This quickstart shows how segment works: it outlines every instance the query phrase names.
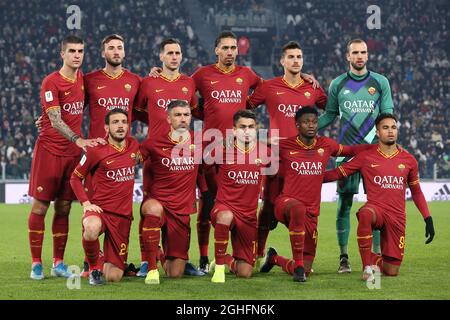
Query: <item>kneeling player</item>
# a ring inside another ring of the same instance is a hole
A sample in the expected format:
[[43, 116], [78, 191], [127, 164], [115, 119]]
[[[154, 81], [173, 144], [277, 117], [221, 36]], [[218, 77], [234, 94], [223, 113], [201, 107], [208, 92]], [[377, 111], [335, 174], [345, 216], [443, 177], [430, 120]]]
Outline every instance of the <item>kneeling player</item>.
[[[371, 281], [373, 277], [373, 267], [378, 267], [385, 275], [394, 276], [398, 275], [400, 266], [404, 256], [406, 215], [405, 210], [405, 198], [406, 186], [410, 188], [413, 200], [425, 220], [427, 244], [433, 240], [435, 232], [432, 219], [425, 199], [420, 187], [417, 162], [413, 156], [396, 144], [398, 135], [397, 118], [391, 114], [380, 114], [376, 120], [376, 133], [379, 139], [378, 147], [366, 151], [359, 154], [351, 161], [325, 174], [325, 182], [347, 177], [354, 173], [359, 171], [364, 179], [368, 201], [357, 213], [358, 220], [357, 239], [363, 267], [362, 279]], [[381, 230], [381, 256], [371, 252], [372, 244], [372, 230]]]
[[[89, 284], [94, 285], [100, 285], [104, 283], [103, 273], [107, 281], [120, 281], [123, 275], [125, 263], [127, 259], [130, 228], [132, 219], [132, 201], [136, 162], [140, 160], [139, 144], [134, 138], [128, 137], [128, 116], [126, 112], [118, 108], [110, 111], [105, 117], [105, 129], [108, 134], [108, 144], [89, 149], [75, 169], [70, 181], [72, 187], [77, 197], [83, 205], [84, 213], [82, 221], [83, 227], [83, 245], [89, 264]], [[93, 195], [90, 203], [81, 181], [89, 172], [92, 176]], [[104, 245], [104, 263], [103, 268], [99, 262], [99, 255], [100, 251], [98, 237], [105, 232]]]
[[146, 141], [140, 148], [144, 159], [151, 159], [151, 171], [145, 174], [152, 174], [152, 184], [144, 201], [141, 208], [141, 213], [143, 217], [143, 224], [141, 234], [145, 253], [148, 258], [149, 270], [145, 280], [145, 284], [160, 284], [159, 275], [156, 262], [159, 251], [158, 247], [162, 233], [162, 243], [165, 256], [165, 262], [164, 267], [167, 275], [172, 278], [180, 278], [184, 273], [190, 242], [190, 215], [197, 211], [195, 194], [198, 165], [201, 159], [201, 139], [198, 144], [194, 144], [194, 135], [189, 130], [191, 118], [191, 110], [189, 104], [183, 100], [172, 100], [167, 107], [168, 116], [167, 120], [171, 127], [167, 134], [158, 136], [154, 139]]

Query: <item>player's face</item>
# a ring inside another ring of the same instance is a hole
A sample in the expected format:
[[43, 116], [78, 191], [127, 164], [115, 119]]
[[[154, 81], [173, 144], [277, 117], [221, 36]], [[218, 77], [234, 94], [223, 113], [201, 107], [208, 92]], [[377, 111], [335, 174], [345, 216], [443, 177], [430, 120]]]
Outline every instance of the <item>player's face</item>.
[[398, 129], [396, 121], [394, 119], [386, 118], [381, 121], [378, 125], [376, 132], [380, 142], [381, 143], [388, 146], [393, 145], [396, 143], [398, 136]]
[[308, 114], [303, 114], [297, 121], [296, 125], [300, 136], [301, 136], [307, 139], [311, 139], [315, 137], [317, 133], [318, 127], [318, 119], [317, 115], [310, 113], [306, 113]]
[[283, 57], [281, 58], [280, 62], [284, 69], [285, 74], [290, 73], [294, 75], [296, 75], [300, 73], [302, 69], [303, 65], [303, 55], [301, 50], [299, 49], [290, 49], [286, 50]]
[[233, 128], [233, 132], [238, 142], [242, 143], [247, 144], [256, 140], [256, 123], [254, 119], [240, 117]]
[[120, 40], [116, 39], [112, 39], [107, 43], [105, 43], [103, 52], [102, 53], [102, 57], [105, 58], [106, 62], [110, 65], [114, 67], [121, 65], [125, 57], [124, 43]]
[[181, 133], [188, 131], [190, 126], [191, 118], [191, 112], [190, 107], [184, 107], [179, 106], [181, 107], [175, 107], [170, 110], [168, 116], [168, 122], [171, 126], [172, 129], [177, 131]]
[[368, 59], [368, 52], [367, 45], [364, 43], [352, 43], [349, 48], [349, 52], [347, 52], [347, 60], [350, 64], [352, 68], [358, 71], [362, 70], [366, 66]]
[[222, 38], [219, 43], [217, 47], [215, 49], [215, 53], [218, 57], [219, 64], [223, 65], [224, 66], [229, 67], [235, 64], [236, 58], [238, 53], [237, 40], [232, 38]]
[[168, 44], [164, 46], [164, 51], [160, 53], [160, 60], [166, 68], [167, 68], [172, 71], [175, 71], [179, 69], [182, 59], [181, 47], [177, 44]]
[[74, 69], [80, 68], [83, 61], [84, 55], [84, 44], [67, 43], [65, 47], [65, 51], [61, 51], [61, 56], [63, 60], [64, 65]]
[[116, 114], [112, 114], [110, 117], [109, 121], [109, 125], [105, 125], [105, 129], [108, 133], [109, 137], [118, 142], [120, 142], [124, 140], [128, 132], [128, 120], [126, 116], [123, 114], [120, 113]]

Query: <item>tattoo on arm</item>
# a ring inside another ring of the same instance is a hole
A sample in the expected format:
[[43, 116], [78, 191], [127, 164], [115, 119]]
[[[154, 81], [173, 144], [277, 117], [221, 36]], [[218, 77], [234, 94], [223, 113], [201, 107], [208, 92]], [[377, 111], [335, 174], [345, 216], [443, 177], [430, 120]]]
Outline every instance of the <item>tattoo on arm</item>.
[[61, 112], [60, 108], [54, 108], [50, 110], [47, 113], [50, 120], [52, 127], [56, 129], [59, 133], [72, 142], [72, 138], [76, 135], [66, 123], [62, 120], [61, 116]]

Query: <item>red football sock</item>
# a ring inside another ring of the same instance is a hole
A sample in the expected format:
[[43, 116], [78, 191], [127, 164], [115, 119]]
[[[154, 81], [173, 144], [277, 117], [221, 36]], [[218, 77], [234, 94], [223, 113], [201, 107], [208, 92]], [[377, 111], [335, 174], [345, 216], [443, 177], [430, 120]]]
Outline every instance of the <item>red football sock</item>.
[[360, 255], [362, 260], [362, 264], [363, 268], [366, 266], [370, 266], [371, 264], [372, 235], [372, 225], [371, 227], [373, 213], [365, 208], [361, 208], [358, 213], [358, 217], [357, 238]]
[[278, 255], [277, 255], [273, 257], [273, 263], [281, 267], [283, 271], [291, 275], [293, 275], [294, 267], [294, 261], [293, 259], [289, 259], [285, 257]]
[[223, 224], [217, 223], [216, 222], [214, 234], [215, 242], [215, 255], [216, 265], [223, 265], [225, 262], [226, 251], [227, 249], [229, 237], [229, 226]]
[[55, 262], [63, 260], [67, 241], [68, 237], [69, 225], [69, 215], [61, 215], [55, 214], [53, 218], [52, 230], [53, 236], [53, 258]]
[[158, 248], [160, 241], [161, 234], [160, 230], [161, 226], [161, 220], [159, 217], [152, 215], [145, 215], [143, 224], [142, 233], [142, 237], [146, 254], [148, 258], [149, 266], [149, 270], [153, 270], [157, 269], [157, 258], [159, 250]]
[[229, 268], [229, 269], [232, 273], [236, 273], [237, 271], [237, 264], [235, 259], [230, 254], [226, 254], [225, 259], [225, 264], [227, 264]]
[[28, 225], [29, 241], [31, 253], [32, 261], [34, 263], [42, 263], [41, 259], [43, 239], [44, 239], [45, 223], [45, 215], [42, 215], [31, 212], [28, 219]]
[[82, 242], [82, 243], [88, 263], [89, 263], [89, 272], [90, 272], [95, 269], [102, 271], [102, 267], [100, 263], [99, 264], [99, 259], [100, 245], [98, 239], [90, 241], [86, 240], [83, 237]]
[[148, 263], [148, 257], [147, 257], [143, 242], [142, 235], [142, 230], [144, 219], [141, 215], [139, 223], [139, 231], [138, 229], [139, 235], [139, 240], [141, 256], [141, 262], [147, 261]]
[[165, 255], [163, 250], [160, 246], [159, 248], [158, 253], [157, 260], [159, 260], [162, 267], [164, 267], [165, 261]]
[[299, 266], [303, 266], [303, 255], [305, 235], [305, 224], [306, 208], [302, 203], [297, 202], [290, 207], [289, 212], [289, 232], [292, 252], [294, 261], [294, 269]]
[[199, 248], [200, 256], [208, 256], [208, 251], [209, 241], [210, 231], [211, 225], [209, 219], [202, 214], [202, 210], [199, 210], [197, 220], [197, 231]]
[[381, 255], [376, 254], [372, 252], [371, 253], [371, 264], [374, 265], [378, 266], [381, 272], [383, 269], [382, 270], [383, 265], [383, 259]]

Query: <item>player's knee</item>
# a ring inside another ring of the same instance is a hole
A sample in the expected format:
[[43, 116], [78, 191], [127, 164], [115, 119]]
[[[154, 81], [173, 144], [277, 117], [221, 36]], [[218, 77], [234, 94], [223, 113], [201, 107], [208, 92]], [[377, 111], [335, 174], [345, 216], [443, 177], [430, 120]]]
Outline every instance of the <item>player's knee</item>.
[[252, 277], [252, 269], [251, 267], [249, 268], [239, 268], [237, 273], [236, 276], [240, 278], [245, 278], [247, 279]]
[[220, 211], [217, 215], [216, 222], [220, 224], [230, 225], [233, 219], [233, 213], [230, 211]]
[[41, 201], [36, 199], [33, 201], [32, 208], [32, 213], [41, 215], [45, 215], [48, 210], [50, 203], [50, 202], [45, 201]]
[[369, 225], [371, 224], [372, 218], [373, 213], [369, 210], [363, 207], [358, 211], [357, 216], [359, 224]]
[[106, 272], [104, 276], [105, 276], [105, 280], [109, 282], [117, 282], [121, 281], [121, 280], [123, 276], [123, 272], [122, 270], [118, 271], [119, 270], [113, 270], [115, 271]]
[[84, 224], [84, 229], [83, 238], [88, 241], [92, 241], [97, 239], [100, 233], [101, 229], [101, 225], [95, 224], [97, 223], [90, 223], [92, 224], [87, 223], [89, 224]]
[[167, 271], [167, 276], [170, 278], [178, 279], [182, 277], [184, 273], [184, 269], [176, 268], [168, 268]]
[[391, 276], [393, 277], [398, 276], [399, 272], [399, 270], [398, 269], [384, 268], [383, 269], [383, 274], [386, 276]]
[[68, 201], [65, 200], [61, 201], [55, 201], [54, 206], [56, 215], [69, 215], [71, 207], [71, 201]]
[[147, 200], [142, 206], [142, 215], [152, 215], [157, 217], [161, 217], [164, 209], [163, 208], [161, 204], [157, 201], [153, 199], [149, 199], [151, 200]]

